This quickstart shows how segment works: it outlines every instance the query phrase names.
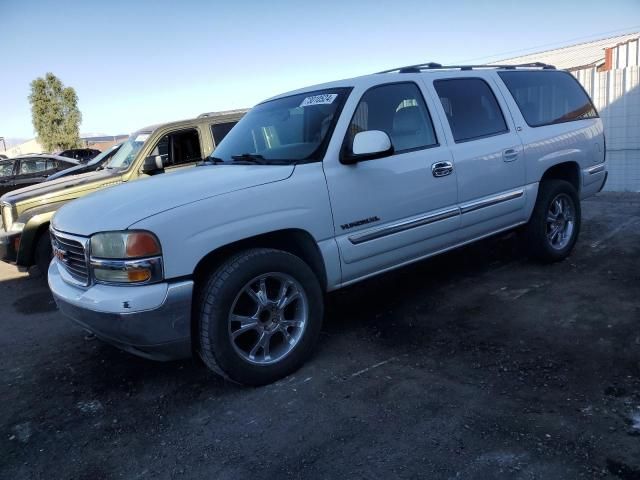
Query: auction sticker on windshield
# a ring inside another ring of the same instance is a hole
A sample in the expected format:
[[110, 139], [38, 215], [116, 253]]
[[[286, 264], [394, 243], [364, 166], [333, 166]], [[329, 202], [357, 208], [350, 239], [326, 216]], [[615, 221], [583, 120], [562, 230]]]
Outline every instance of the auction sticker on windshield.
[[338, 94], [322, 94], [306, 97], [300, 105], [300, 107], [325, 104], [331, 104], [337, 98]]
[[138, 134], [136, 138], [135, 137], [135, 142], [144, 142], [149, 138], [150, 134]]

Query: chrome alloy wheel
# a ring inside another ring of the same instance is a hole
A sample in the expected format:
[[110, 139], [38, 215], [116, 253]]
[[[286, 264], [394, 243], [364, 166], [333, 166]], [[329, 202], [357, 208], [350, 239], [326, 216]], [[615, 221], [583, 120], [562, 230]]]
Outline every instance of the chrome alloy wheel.
[[308, 323], [309, 311], [307, 296], [300, 284], [288, 274], [276, 272], [261, 275], [253, 279], [244, 286], [233, 302], [229, 316], [229, 336], [234, 349], [248, 362], [261, 365], [272, 364], [282, 360], [293, 350], [300, 340]]
[[561, 250], [565, 248], [571, 240], [575, 227], [575, 210], [572, 199], [568, 195], [561, 193], [554, 198], [550, 205], [546, 219], [546, 236], [550, 246], [556, 250]]

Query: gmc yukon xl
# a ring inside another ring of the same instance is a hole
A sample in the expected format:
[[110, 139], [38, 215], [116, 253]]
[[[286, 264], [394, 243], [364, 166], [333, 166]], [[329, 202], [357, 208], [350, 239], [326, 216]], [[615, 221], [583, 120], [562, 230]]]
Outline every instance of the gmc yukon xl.
[[577, 240], [581, 222], [580, 200], [601, 190], [607, 177], [603, 125], [590, 99], [572, 75], [546, 65], [449, 67], [431, 63], [310, 87], [280, 95], [257, 105], [235, 126], [204, 165], [173, 174], [121, 185], [86, 197], [60, 209], [51, 222], [54, 254], [48, 273], [49, 283], [60, 310], [97, 336], [128, 351], [151, 358], [170, 359], [198, 354], [212, 370], [234, 381], [254, 385], [269, 383], [294, 371], [311, 355], [322, 325], [324, 293], [506, 230], [521, 229], [532, 256], [547, 263], [567, 258]]

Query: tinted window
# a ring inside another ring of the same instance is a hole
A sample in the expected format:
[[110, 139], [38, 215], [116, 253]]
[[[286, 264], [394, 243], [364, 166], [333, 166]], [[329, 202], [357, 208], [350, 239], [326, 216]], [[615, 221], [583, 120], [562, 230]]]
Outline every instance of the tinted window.
[[573, 76], [565, 72], [555, 71], [516, 71], [498, 73], [514, 98], [527, 124], [534, 127], [583, 119], [594, 118], [598, 116], [596, 111], [587, 95]]
[[288, 163], [319, 160], [323, 157], [327, 142], [344, 101], [348, 93], [347, 89], [332, 89], [304, 93], [275, 99], [260, 104], [251, 109], [237, 124], [217, 147], [213, 155], [225, 161], [231, 161], [243, 155], [259, 156], [262, 161], [269, 163]]
[[13, 161], [10, 161], [6, 162], [0, 162], [0, 177], [12, 176], [13, 174]]
[[27, 175], [45, 171], [46, 169], [46, 159], [30, 159], [26, 160], [21, 160], [18, 175]]
[[212, 124], [211, 126], [211, 130], [215, 145], [219, 144], [229, 132], [237, 122], [230, 122], [226, 123]]
[[162, 156], [165, 166], [169, 167], [184, 164], [201, 160], [199, 136], [197, 130], [188, 130], [175, 133], [167, 134], [158, 142], [151, 155], [155, 156], [158, 155]]
[[352, 144], [353, 139], [357, 133], [369, 130], [380, 130], [386, 132], [391, 139], [395, 151], [399, 152], [437, 145], [434, 129], [424, 100], [417, 86], [413, 83], [402, 83], [375, 87], [369, 90], [363, 95], [351, 121], [348, 132], [348, 145]]
[[460, 142], [504, 133], [508, 131], [504, 117], [490, 86], [483, 80], [475, 78], [460, 78], [434, 81], [434, 85], [446, 114], [455, 141]]

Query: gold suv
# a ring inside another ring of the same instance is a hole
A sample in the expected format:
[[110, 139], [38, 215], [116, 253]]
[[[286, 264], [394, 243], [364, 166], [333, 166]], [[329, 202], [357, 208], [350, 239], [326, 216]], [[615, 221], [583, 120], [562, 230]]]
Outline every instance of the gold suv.
[[[23, 271], [36, 264], [41, 272], [46, 273], [52, 254], [49, 236], [49, 223], [54, 214], [62, 205], [85, 195], [106, 187], [192, 166], [208, 157], [217, 145], [244, 114], [246, 110], [206, 113], [194, 119], [150, 126], [133, 133], [104, 168], [98, 171], [54, 180], [10, 192], [0, 198], [2, 225], [0, 232], [0, 260], [15, 264]], [[99, 216], [101, 212], [93, 212]]]

